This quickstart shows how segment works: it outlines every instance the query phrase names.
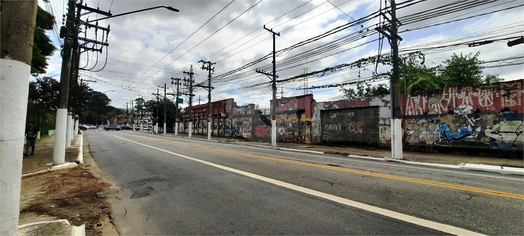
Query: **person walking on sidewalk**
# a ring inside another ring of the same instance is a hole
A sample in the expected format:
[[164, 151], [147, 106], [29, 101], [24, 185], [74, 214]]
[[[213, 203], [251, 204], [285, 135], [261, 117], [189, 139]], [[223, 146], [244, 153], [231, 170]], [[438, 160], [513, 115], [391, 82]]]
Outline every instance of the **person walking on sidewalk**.
[[34, 151], [37, 137], [38, 137], [39, 129], [32, 124], [34, 123], [30, 121], [26, 127], [25, 133], [26, 141], [26, 145], [25, 152], [24, 156], [28, 156], [29, 150], [30, 146], [31, 148], [31, 156], [34, 155]]

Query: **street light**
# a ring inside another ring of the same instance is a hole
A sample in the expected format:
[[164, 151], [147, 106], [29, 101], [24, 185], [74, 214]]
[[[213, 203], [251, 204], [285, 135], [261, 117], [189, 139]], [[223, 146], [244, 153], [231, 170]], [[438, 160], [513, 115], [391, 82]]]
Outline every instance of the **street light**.
[[106, 17], [101, 18], [93, 20], [87, 21], [84, 23], [88, 23], [103, 20], [107, 19], [121, 16], [131, 14], [140, 12], [150, 10], [161, 8], [165, 8], [172, 11], [177, 12], [179, 12], [179, 10], [171, 7], [172, 6], [157, 6], [155, 7], [147, 8], [139, 10], [131, 11], [132, 12], [123, 13], [115, 15], [113, 15]]
[[[55, 145], [53, 153], [53, 163], [60, 164], [65, 162], [65, 150], [67, 122], [67, 108], [69, 96], [69, 86], [71, 67], [71, 55], [73, 50], [77, 49], [72, 47], [74, 46], [75, 35], [79, 33], [77, 32], [78, 26], [75, 15], [76, 1], [70, 0], [68, 4], [66, 23], [61, 29], [61, 37], [64, 37], [64, 43], [62, 51], [62, 62], [60, 83], [59, 98], [57, 110], [55, 130], [56, 128]], [[84, 23], [93, 22], [116, 17], [159, 8], [165, 8], [171, 11], [179, 12], [179, 10], [168, 6], [157, 6], [115, 15], [103, 12], [107, 17], [105, 17], [85, 22]], [[102, 11], [98, 11], [96, 8], [91, 10], [102, 14]]]

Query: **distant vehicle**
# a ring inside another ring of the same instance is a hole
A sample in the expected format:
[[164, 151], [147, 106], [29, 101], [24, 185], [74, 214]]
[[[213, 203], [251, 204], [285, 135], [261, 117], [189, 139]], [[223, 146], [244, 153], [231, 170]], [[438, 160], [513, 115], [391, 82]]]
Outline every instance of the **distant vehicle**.
[[103, 128], [106, 130], [118, 130], [116, 131], [120, 130], [120, 127], [113, 125], [108, 125]]
[[84, 124], [80, 124], [79, 127], [80, 130], [85, 130], [89, 129], [89, 126]]
[[123, 130], [132, 130], [133, 128], [127, 125], [125, 125], [120, 128]]
[[145, 130], [149, 131], [153, 129], [153, 127], [151, 126], [145, 126], [144, 125], [143, 130]]
[[94, 125], [86, 125], [90, 128], [88, 129], [98, 129], [98, 127]]

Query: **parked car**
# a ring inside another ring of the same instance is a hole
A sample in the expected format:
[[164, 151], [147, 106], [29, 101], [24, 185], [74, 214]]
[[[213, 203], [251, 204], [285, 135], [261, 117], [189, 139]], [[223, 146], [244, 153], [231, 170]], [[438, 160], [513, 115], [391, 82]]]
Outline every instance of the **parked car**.
[[143, 130], [147, 130], [148, 131], [153, 130], [153, 127], [151, 126], [145, 126], [144, 125]]
[[121, 129], [120, 127], [113, 125], [108, 125], [103, 128], [106, 130], [117, 130], [117, 131]]
[[88, 125], [82, 124], [80, 124], [79, 127], [80, 130], [85, 130], [89, 129]]
[[133, 128], [127, 125], [125, 125], [120, 128], [123, 130], [132, 130]]

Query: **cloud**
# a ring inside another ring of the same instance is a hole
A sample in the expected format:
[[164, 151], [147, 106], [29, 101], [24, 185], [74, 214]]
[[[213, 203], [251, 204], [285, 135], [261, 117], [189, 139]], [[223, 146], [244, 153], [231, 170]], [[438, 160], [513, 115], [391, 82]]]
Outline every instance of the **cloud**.
[[[125, 107], [125, 102], [138, 94], [145, 94], [147, 98], [165, 83], [170, 84], [172, 77], [187, 77], [182, 71], [189, 71], [191, 64], [196, 75], [195, 80], [199, 82], [207, 79], [206, 72], [200, 69], [199, 60], [210, 60], [216, 62], [214, 76], [219, 75], [237, 68], [266, 55], [272, 51], [271, 33], [263, 29], [263, 24], [281, 34], [276, 39], [277, 51], [317, 35], [378, 10], [381, 1], [371, 0], [330, 0], [337, 8], [324, 0], [264, 0], [257, 4], [258, 0], [234, 1], [224, 9], [231, 0], [217, 1], [202, 0], [182, 1], [138, 1], [115, 0], [111, 1], [87, 1], [87, 5], [117, 14], [156, 6], [169, 5], [181, 11], [177, 13], [163, 9], [157, 9], [114, 18], [99, 22], [103, 25], [110, 24], [109, 51], [106, 67], [100, 73], [82, 71], [82, 78], [100, 78], [99, 82], [90, 85], [98, 91], [116, 90], [107, 94], [113, 101], [112, 106]], [[511, 11], [501, 12], [450, 24], [402, 33], [401, 49], [407, 47], [416, 47], [433, 42], [441, 44], [453, 42], [467, 36], [471, 40], [489, 35], [504, 35], [506, 26], [522, 24], [524, 19], [521, 13], [522, 8]], [[377, 34], [352, 43], [335, 47], [319, 55], [301, 57], [285, 66], [284, 61], [362, 29], [359, 24], [342, 32], [281, 54], [277, 58], [277, 70], [280, 78], [286, 78], [303, 73], [303, 68], [313, 71], [377, 54], [378, 44], [374, 42], [363, 46], [358, 45], [377, 38]], [[218, 83], [212, 95], [219, 99], [233, 97], [238, 104], [256, 103], [268, 108], [272, 90], [267, 85], [250, 88], [245, 87], [270, 81], [267, 77], [255, 72], [256, 68], [271, 71], [271, 58], [227, 78], [234, 79]], [[481, 50], [481, 60], [494, 60], [519, 55], [519, 50], [505, 46], [502, 42], [475, 48], [459, 47], [451, 50], [431, 51], [426, 54], [428, 63], [439, 63], [454, 53], [473, 53]], [[501, 1], [482, 7], [478, 7], [431, 19], [402, 23], [401, 31], [453, 20], [518, 4], [510, 1]], [[358, 80], [358, 70], [352, 69], [319, 78], [314, 76], [308, 79], [310, 85], [324, 85]], [[444, 7], [450, 1], [425, 1], [419, 4], [399, 9], [398, 14], [399, 18], [437, 7]], [[486, 69], [485, 73], [496, 74], [512, 79], [518, 78], [523, 71], [521, 66]], [[339, 88], [314, 90], [315, 99], [322, 101], [340, 95]], [[303, 93], [297, 89], [303, 85], [304, 79], [291, 83], [279, 84], [279, 90], [283, 87], [285, 96]], [[60, 75], [61, 58], [58, 52], [49, 59], [48, 75]], [[105, 49], [101, 56], [89, 52], [89, 57], [83, 55], [81, 64], [93, 63], [98, 57], [99, 62], [105, 62]], [[64, 1], [51, 0], [59, 26], [62, 13]], [[374, 30], [377, 18], [361, 24]], [[369, 66], [366, 71], [361, 70], [361, 77], [368, 76], [375, 66]], [[389, 53], [389, 45], [385, 40], [383, 53]], [[208, 94], [202, 89], [196, 89], [196, 93], [203, 95]], [[95, 19], [101, 15], [90, 14], [89, 19]], [[202, 25], [217, 13], [215, 18], [204, 26]], [[56, 36], [49, 32], [50, 37], [57, 43]], [[378, 67], [379, 72], [386, 70], [390, 67]], [[241, 14], [255, 4], [253, 8], [242, 15]], [[225, 26], [235, 17], [239, 18]], [[40, 5], [48, 4], [40, 0]], [[90, 31], [89, 37], [95, 35]], [[199, 31], [191, 36], [200, 27]]]

